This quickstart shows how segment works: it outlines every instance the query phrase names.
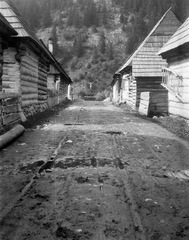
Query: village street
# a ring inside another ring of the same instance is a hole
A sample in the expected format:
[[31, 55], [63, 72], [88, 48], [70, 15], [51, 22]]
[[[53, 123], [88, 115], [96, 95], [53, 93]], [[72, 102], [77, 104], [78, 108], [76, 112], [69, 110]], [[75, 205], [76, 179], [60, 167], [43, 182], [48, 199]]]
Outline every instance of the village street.
[[107, 102], [75, 101], [66, 108], [61, 108], [39, 125], [35, 125], [26, 129], [25, 134], [5, 149], [0, 151], [0, 239], [7, 240], [75, 239], [82, 240], [124, 240], [189, 240], [189, 144], [151, 121], [138, 116], [133, 112], [125, 107], [117, 107]]

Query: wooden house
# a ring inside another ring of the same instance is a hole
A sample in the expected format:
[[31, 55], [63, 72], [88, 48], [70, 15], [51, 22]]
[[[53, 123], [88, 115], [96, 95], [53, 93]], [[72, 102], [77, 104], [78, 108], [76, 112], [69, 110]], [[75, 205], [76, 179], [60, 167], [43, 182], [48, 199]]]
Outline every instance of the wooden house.
[[11, 4], [7, 1], [0, 0], [0, 12], [6, 19], [10, 24], [14, 30], [18, 33], [17, 36], [12, 36], [10, 45], [4, 52], [3, 76], [2, 77], [2, 87], [5, 92], [15, 92], [21, 94], [21, 99], [22, 107], [27, 108], [33, 106], [36, 108], [47, 105], [48, 92], [47, 89], [47, 82], [48, 76], [54, 76], [55, 83], [60, 80], [66, 86], [71, 83], [71, 80], [57, 61], [47, 48], [44, 45], [28, 27], [18, 10]]
[[53, 40], [49, 38], [49, 42], [47, 47], [41, 40], [42, 45], [43, 43], [44, 48], [50, 52], [51, 57], [53, 60], [49, 65], [48, 73], [47, 78], [47, 88], [49, 91], [48, 105], [52, 106], [59, 103], [67, 97], [70, 99], [69, 94], [70, 96], [70, 84], [72, 84], [72, 82], [70, 78], [61, 66], [59, 62], [56, 59], [53, 54]]
[[8, 48], [10, 41], [11, 36], [17, 35], [17, 33], [11, 26], [8, 21], [4, 18], [2, 14], [0, 14], [0, 93], [2, 90], [2, 83], [3, 67], [3, 53], [4, 49]]
[[175, 115], [189, 119], [189, 17], [186, 20], [175, 33], [159, 52], [163, 59], [166, 59], [168, 66], [165, 68], [163, 68], [163, 79], [162, 86], [168, 90], [168, 106], [169, 114]]
[[[134, 109], [139, 110], [140, 104], [144, 104], [144, 101], [141, 101], [141, 95], [145, 96], [145, 103], [147, 103], [147, 109], [146, 114], [157, 115], [155, 114], [167, 113], [167, 90], [161, 85], [162, 75], [162, 66], [166, 66], [166, 61], [161, 58], [157, 53], [161, 48], [170, 38], [175, 32], [181, 24], [180, 22], [174, 14], [170, 8], [162, 17], [157, 23], [148, 35], [134, 52], [126, 61], [124, 65], [120, 67], [114, 76], [114, 80], [112, 82], [113, 88], [116, 83], [115, 78], [116, 74], [120, 74], [121, 78], [120, 88], [118, 92], [119, 95], [118, 100], [115, 96], [113, 101], [125, 102], [129, 105]], [[140, 94], [146, 92], [149, 94]]]

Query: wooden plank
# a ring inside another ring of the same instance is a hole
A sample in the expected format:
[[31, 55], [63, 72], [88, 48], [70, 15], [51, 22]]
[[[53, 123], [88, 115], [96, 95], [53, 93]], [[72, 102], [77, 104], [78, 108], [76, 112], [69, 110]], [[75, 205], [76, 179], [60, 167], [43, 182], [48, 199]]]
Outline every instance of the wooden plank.
[[[181, 99], [183, 103], [189, 103], [189, 93], [186, 93], [181, 95]], [[174, 95], [170, 94], [169, 95], [169, 101], [179, 102], [179, 101]]]
[[11, 123], [16, 121], [19, 120], [20, 120], [20, 115], [18, 113], [14, 113], [12, 114], [6, 115], [2, 117], [3, 119], [3, 125], [7, 125], [11, 124]]
[[29, 77], [33, 78], [34, 79], [38, 79], [38, 74], [30, 69], [27, 69], [25, 68], [21, 70], [21, 77], [25, 76], [26, 78], [26, 76]]
[[144, 69], [145, 71], [149, 69], [151, 71], [160, 70], [162, 73], [162, 69], [163, 65], [160, 63], [156, 63], [152, 62], [152, 63], [137, 64], [133, 65], [133, 69], [134, 71]]
[[42, 86], [38, 85], [38, 93], [43, 92], [47, 92], [47, 87]]
[[150, 103], [151, 106], [155, 106], [159, 108], [162, 107], [167, 108], [168, 107], [168, 103], [163, 103], [158, 102], [154, 103]]
[[141, 54], [139, 55], [137, 55], [133, 61], [136, 62], [142, 61], [140, 60], [143, 59], [147, 61], [155, 61], [153, 60], [164, 62], [162, 63], [166, 63], [166, 61], [160, 57], [158, 56], [149, 55], [143, 54], [145, 55]]
[[6, 105], [8, 106], [3, 106], [2, 108], [2, 112], [3, 114], [18, 113], [18, 105]]
[[46, 96], [44, 95], [40, 95], [39, 97], [38, 95], [38, 100], [47, 100], [47, 94]]
[[38, 61], [33, 58], [31, 59], [28, 57], [24, 57], [23, 59], [22, 57], [22, 62], [25, 67], [28, 68], [32, 68], [36, 69], [36, 68], [38, 65]]
[[21, 89], [22, 87], [27, 88], [27, 87], [36, 89], [37, 92], [37, 83], [35, 82], [25, 81], [21, 81]]
[[176, 109], [184, 110], [189, 111], [189, 103], [184, 104], [184, 103], [179, 102], [169, 101], [169, 106]]
[[38, 99], [35, 99], [31, 100], [26, 100], [22, 101], [22, 106], [25, 107], [33, 105], [33, 104], [37, 104], [38, 103]]
[[47, 71], [43, 70], [39, 70], [38, 74], [39, 74], [40, 77], [45, 78], [47, 77]]
[[22, 91], [22, 94], [28, 94], [37, 93], [37, 89], [34, 87], [27, 87], [23, 86], [21, 87]]
[[5, 99], [14, 98], [12, 99], [17, 98], [21, 97], [21, 94], [19, 93], [14, 93], [0, 92], [0, 99]]
[[38, 94], [36, 93], [32, 93], [30, 94], [22, 94], [22, 100], [34, 99], [38, 99]]
[[170, 114], [182, 117], [189, 119], [189, 111], [185, 109], [181, 109], [170, 106], [169, 107], [169, 112]]
[[161, 72], [157, 72], [151, 71], [153, 72], [149, 72], [145, 71], [147, 72], [133, 72], [133, 75], [136, 77], [162, 77], [162, 73]]

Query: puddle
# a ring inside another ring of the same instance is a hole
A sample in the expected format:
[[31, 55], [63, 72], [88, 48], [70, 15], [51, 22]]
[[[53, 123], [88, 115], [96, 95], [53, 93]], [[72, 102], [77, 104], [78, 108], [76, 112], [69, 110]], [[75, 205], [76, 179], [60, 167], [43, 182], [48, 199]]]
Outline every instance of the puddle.
[[104, 166], [114, 167], [122, 169], [124, 169], [124, 165], [120, 159], [119, 158], [113, 159], [105, 159], [107, 158], [99, 159], [94, 158], [96, 157], [86, 158], [80, 158], [66, 157], [68, 158], [59, 159], [61, 158], [55, 160], [53, 159], [46, 162], [42, 161], [37, 161], [24, 166], [21, 166], [19, 170], [22, 171], [26, 171], [31, 170], [29, 171], [34, 171], [38, 168], [39, 168], [38, 173], [40, 173], [44, 171], [48, 171], [50, 172], [52, 168], [59, 168], [64, 169], [82, 167], [95, 167], [93, 168], [100, 167], [106, 167]]
[[124, 169], [124, 165], [120, 159], [121, 158], [116, 158], [114, 161], [114, 166], [115, 164], [116, 168]]
[[52, 160], [47, 162], [39, 169], [38, 173], [39, 172], [40, 173], [45, 170], [51, 169], [53, 167], [54, 163], [54, 161]]
[[71, 126], [84, 125], [83, 123], [64, 123], [65, 126]]
[[56, 237], [63, 239], [74, 239], [76, 240], [80, 239], [80, 235], [81, 237], [80, 233], [79, 233], [75, 231], [73, 231], [65, 227], [58, 227], [58, 229], [56, 231]]
[[78, 167], [87, 167], [91, 166], [91, 161], [89, 160], [84, 159], [80, 159], [66, 158], [66, 159], [58, 161], [54, 164], [54, 168], [59, 168], [64, 169]]
[[97, 167], [97, 163], [98, 164], [96, 159], [97, 158], [93, 157], [91, 159], [91, 164], [93, 167]]
[[81, 159], [67, 158], [63, 160], [57, 161], [54, 166], [54, 168], [59, 168], [57, 167], [64, 169], [78, 167], [90, 167], [90, 166], [94, 167], [94, 168], [98, 166], [100, 167], [104, 167], [106, 165], [113, 165], [113, 161], [108, 159], [102, 159], [98, 160], [94, 157], [90, 158], [92, 159]]
[[83, 177], [81, 176], [74, 179], [79, 183], [88, 183], [89, 182], [89, 178], [87, 177]]
[[95, 168], [96, 167], [103, 167], [107, 165], [107, 166], [114, 167], [114, 166], [117, 168], [124, 169], [124, 165], [121, 161], [121, 160], [117, 158], [118, 159], [105, 159], [107, 158], [101, 159], [97, 159], [94, 157], [90, 158], [92, 159], [81, 159], [67, 158], [63, 160], [57, 160], [53, 167], [56, 168], [60, 168], [64, 169], [78, 167], [89, 167], [91, 166]]
[[114, 164], [114, 160], [112, 159], [100, 159], [98, 162], [98, 166], [101, 167], [107, 166], [105, 165], [112, 166], [113, 168]]
[[119, 135], [123, 133], [120, 131], [107, 131], [103, 133], [113, 135]]

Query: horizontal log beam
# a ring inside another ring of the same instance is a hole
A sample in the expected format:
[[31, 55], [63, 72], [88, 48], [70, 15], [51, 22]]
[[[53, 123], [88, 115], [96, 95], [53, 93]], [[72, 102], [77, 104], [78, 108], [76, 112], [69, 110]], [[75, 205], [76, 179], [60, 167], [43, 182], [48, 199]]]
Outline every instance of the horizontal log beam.
[[6, 146], [10, 143], [16, 139], [24, 133], [25, 129], [22, 125], [16, 125], [16, 126], [6, 133], [0, 136], [0, 149], [1, 149]]

